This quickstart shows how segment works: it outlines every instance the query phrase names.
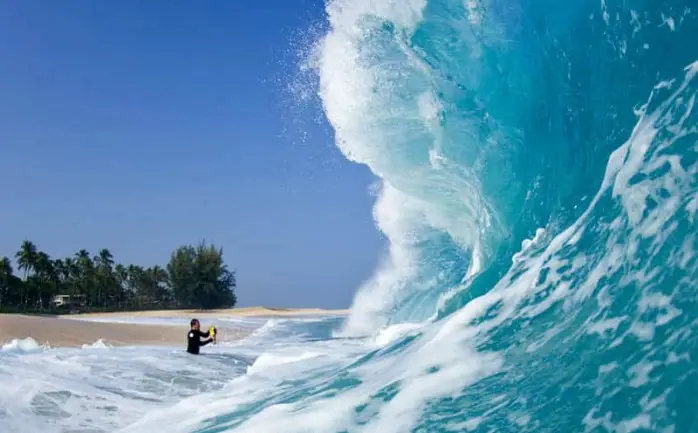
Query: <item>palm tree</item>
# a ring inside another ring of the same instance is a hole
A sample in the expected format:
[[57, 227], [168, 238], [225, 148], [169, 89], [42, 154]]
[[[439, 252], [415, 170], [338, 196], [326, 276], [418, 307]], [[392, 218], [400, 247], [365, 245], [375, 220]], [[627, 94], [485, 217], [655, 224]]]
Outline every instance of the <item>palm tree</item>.
[[68, 257], [63, 260], [63, 265], [61, 271], [62, 279], [66, 287], [66, 289], [70, 288], [69, 290], [71, 295], [76, 295], [80, 293], [79, 281], [80, 279], [80, 269], [75, 261], [72, 257]]
[[43, 309], [44, 299], [44, 289], [51, 289], [47, 286], [55, 280], [54, 275], [55, 271], [52, 260], [50, 258], [45, 252], [41, 251], [36, 254], [35, 268], [37, 285], [36, 284], [38, 300], [37, 300], [41, 309]]
[[0, 260], [0, 308], [2, 305], [3, 299], [6, 297], [10, 289], [10, 282], [13, 272], [12, 266], [10, 260], [6, 257], [2, 257]]
[[58, 291], [62, 291], [62, 289], [66, 284], [68, 279], [67, 276], [67, 268], [65, 263], [63, 259], [57, 259], [53, 261], [53, 265], [57, 281], [57, 285]]
[[92, 260], [88, 251], [84, 249], [80, 249], [75, 255], [75, 258], [78, 264], [81, 268], [86, 269], [92, 266]]
[[[26, 283], [29, 274], [36, 268], [37, 252], [36, 245], [30, 241], [24, 240], [19, 251], [16, 254], [18, 269], [24, 271], [24, 279]], [[27, 291], [23, 286], [20, 296], [20, 302], [25, 308], [27, 301]]]
[[166, 285], [168, 278], [168, 274], [161, 266], [156, 265], [146, 270], [146, 272], [150, 286], [150, 296], [155, 300], [168, 301]]
[[71, 259], [56, 259], [53, 263], [56, 290], [57, 294], [63, 294], [70, 287], [69, 283], [70, 279], [70, 271], [67, 263]]
[[129, 284], [131, 289], [136, 297], [139, 308], [143, 306], [143, 301], [148, 299], [148, 290], [149, 288], [146, 271], [141, 266], [135, 265], [128, 265]]
[[125, 307], [126, 303], [125, 296], [128, 285], [128, 271], [126, 267], [120, 263], [115, 266], [115, 271], [116, 287], [118, 291], [119, 303]]
[[9, 258], [5, 257], [1, 257], [3, 258], [0, 258], [0, 273], [6, 272], [7, 274], [11, 274], [13, 271], [11, 263]]
[[112, 255], [108, 249], [102, 249], [99, 253], [99, 259], [101, 264], [111, 269], [114, 263]]
[[94, 265], [89, 253], [86, 249], [82, 249], [75, 254], [77, 267], [79, 270], [79, 284], [82, 292], [88, 300], [89, 304], [92, 305], [94, 298], [94, 281], [95, 277], [94, 272]]
[[[98, 264], [99, 272], [98, 301], [102, 300], [105, 308], [110, 292], [114, 292], [114, 280], [112, 267], [114, 263], [113, 257], [108, 249], [102, 249], [94, 261]], [[103, 297], [103, 289], [105, 293]]]
[[19, 269], [25, 271], [25, 280], [28, 275], [34, 269], [36, 262], [37, 250], [36, 245], [29, 241], [25, 240], [22, 244], [20, 249], [15, 256], [17, 260], [18, 266]]

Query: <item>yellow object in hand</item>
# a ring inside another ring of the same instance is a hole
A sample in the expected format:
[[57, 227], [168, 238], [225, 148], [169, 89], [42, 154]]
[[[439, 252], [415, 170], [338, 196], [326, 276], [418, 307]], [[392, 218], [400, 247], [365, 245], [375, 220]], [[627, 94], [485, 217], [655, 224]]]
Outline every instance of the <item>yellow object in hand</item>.
[[210, 326], [209, 329], [210, 336], [214, 342], [215, 344], [216, 336], [216, 330], [215, 326]]

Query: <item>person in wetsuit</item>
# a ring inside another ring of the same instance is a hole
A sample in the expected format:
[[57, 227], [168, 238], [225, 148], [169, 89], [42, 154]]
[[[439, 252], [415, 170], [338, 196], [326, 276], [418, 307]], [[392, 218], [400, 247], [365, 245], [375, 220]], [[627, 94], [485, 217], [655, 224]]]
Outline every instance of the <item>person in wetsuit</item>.
[[[215, 340], [210, 335], [210, 331], [204, 332], [200, 331], [200, 324], [198, 319], [192, 319], [190, 323], [190, 329], [187, 335], [188, 339], [187, 352], [191, 354], [199, 354], [199, 348], [208, 344]], [[202, 337], [206, 338], [206, 340], [201, 340]]]

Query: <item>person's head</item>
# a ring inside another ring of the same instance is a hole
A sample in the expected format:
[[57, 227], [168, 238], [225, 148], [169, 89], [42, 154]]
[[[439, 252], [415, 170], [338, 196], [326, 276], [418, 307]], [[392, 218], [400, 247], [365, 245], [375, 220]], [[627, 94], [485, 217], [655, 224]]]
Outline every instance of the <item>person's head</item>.
[[191, 319], [190, 324], [191, 329], [198, 330], [200, 329], [200, 324], [198, 320], [199, 319], [193, 318], [195, 319]]

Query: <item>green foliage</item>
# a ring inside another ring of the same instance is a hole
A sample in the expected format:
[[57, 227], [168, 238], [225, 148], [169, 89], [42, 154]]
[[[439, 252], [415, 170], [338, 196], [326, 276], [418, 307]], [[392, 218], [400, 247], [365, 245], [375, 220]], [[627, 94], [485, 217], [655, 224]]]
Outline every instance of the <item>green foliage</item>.
[[70, 295], [70, 304], [65, 309], [102, 311], [175, 308], [193, 308], [204, 309], [233, 307], [236, 303], [236, 283], [234, 273], [229, 271], [223, 260], [223, 251], [212, 245], [183, 246], [174, 251], [166, 268], [155, 266], [146, 268], [136, 265], [117, 264], [108, 249], [103, 249], [94, 257], [86, 250], [80, 250], [72, 257], [53, 260], [30, 241], [24, 241], [15, 256], [18, 271], [22, 271], [22, 277], [16, 276], [10, 258], [0, 257], [0, 311], [55, 311], [53, 300], [56, 295]]
[[223, 252], [212, 245], [208, 247], [202, 243], [198, 247], [188, 246], [179, 247], [172, 255], [167, 268], [167, 272], [174, 297], [179, 304], [188, 305], [195, 308], [209, 309], [219, 307], [232, 307], [236, 302], [234, 291], [236, 283], [234, 274], [228, 271], [222, 259]]

